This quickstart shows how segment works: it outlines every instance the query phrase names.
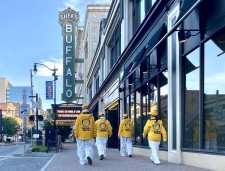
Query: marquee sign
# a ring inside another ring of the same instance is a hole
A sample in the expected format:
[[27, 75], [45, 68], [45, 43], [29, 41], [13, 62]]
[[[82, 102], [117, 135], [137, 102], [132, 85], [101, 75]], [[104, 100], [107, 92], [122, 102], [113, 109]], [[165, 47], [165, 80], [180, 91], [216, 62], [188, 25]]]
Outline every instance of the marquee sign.
[[62, 100], [69, 103], [73, 102], [76, 98], [75, 93], [75, 67], [74, 69], [75, 63], [75, 32], [77, 28], [77, 23], [79, 20], [79, 12], [74, 11], [70, 8], [67, 9], [61, 12], [59, 12], [59, 22], [62, 27], [63, 45], [63, 87]]
[[[82, 111], [82, 107], [77, 105], [69, 106], [60, 105], [56, 105], [55, 107], [56, 115], [56, 121], [57, 125], [67, 125], [74, 124], [75, 121], [77, 117], [81, 112]], [[51, 106], [54, 107], [54, 104]]]

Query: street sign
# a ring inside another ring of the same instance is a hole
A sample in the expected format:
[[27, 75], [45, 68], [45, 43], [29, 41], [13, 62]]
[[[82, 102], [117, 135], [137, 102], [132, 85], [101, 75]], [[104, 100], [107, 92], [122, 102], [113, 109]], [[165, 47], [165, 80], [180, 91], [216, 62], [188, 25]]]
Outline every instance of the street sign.
[[32, 105], [31, 109], [34, 110], [34, 108], [40, 109], [41, 111], [41, 108], [39, 104], [39, 102], [37, 102], [35, 103], [32, 99], [31, 102], [32, 100]]
[[28, 104], [21, 104], [20, 107], [20, 117], [23, 118], [28, 117], [30, 113], [30, 105]]

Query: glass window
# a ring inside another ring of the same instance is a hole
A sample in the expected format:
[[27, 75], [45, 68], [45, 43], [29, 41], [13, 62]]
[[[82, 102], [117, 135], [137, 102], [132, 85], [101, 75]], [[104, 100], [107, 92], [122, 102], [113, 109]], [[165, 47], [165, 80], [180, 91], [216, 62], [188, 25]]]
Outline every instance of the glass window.
[[199, 148], [199, 97], [199, 92], [200, 86], [199, 88], [200, 83], [199, 72], [199, 49], [197, 49], [185, 57], [185, 68], [186, 78], [185, 83], [186, 81], [185, 98], [185, 112], [184, 121], [185, 125], [184, 132], [184, 147], [187, 148]]
[[126, 99], [126, 107], [125, 114], [126, 112], [129, 116], [129, 107], [130, 101], [129, 100], [129, 96], [127, 96]]
[[136, 97], [135, 101], [136, 109], [136, 114], [135, 118], [136, 116], [135, 123], [135, 144], [137, 145], [141, 145], [141, 126], [140, 128], [141, 122], [141, 102], [140, 98], [141, 100], [140, 88], [139, 91], [136, 91]]
[[[141, 104], [142, 110], [141, 109], [142, 113], [142, 119], [141, 128], [141, 132], [143, 132], [143, 129], [148, 119], [148, 107], [149, 105], [148, 106], [149, 99], [148, 101], [149, 95], [148, 95], [149, 93], [149, 84], [147, 83], [145, 84], [141, 87], [142, 91], [141, 89], [142, 97], [142, 106]], [[148, 141], [147, 139], [143, 139], [142, 143], [143, 141], [142, 145], [147, 146], [148, 146]]]
[[140, 5], [140, 21], [142, 22], [144, 19], [146, 14], [145, 13], [145, 0], [141, 0]]
[[225, 151], [225, 106], [225, 84], [224, 80], [225, 76], [225, 53], [224, 55], [225, 47], [224, 43], [225, 41], [225, 28], [221, 31], [217, 33], [212, 39], [205, 43], [205, 47], [204, 74], [204, 149], [211, 150], [216, 150]]
[[[164, 128], [165, 128], [168, 133], [168, 72], [167, 70], [163, 72], [160, 76], [161, 76], [160, 81], [161, 79], [160, 88], [160, 107], [161, 115], [160, 119], [162, 120]], [[166, 142], [167, 143], [162, 143], [164, 144], [159, 147], [162, 147], [166, 148], [168, 147], [168, 143]]]

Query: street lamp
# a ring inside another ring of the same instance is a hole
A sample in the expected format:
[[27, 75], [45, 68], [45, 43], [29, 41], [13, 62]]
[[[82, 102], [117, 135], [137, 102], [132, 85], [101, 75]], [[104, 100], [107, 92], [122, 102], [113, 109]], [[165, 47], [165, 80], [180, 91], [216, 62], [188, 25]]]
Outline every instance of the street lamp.
[[[41, 63], [34, 63], [34, 70], [33, 68], [34, 74], [36, 74], [38, 70], [37, 69], [37, 65], [41, 65], [52, 71], [53, 71], [52, 76], [54, 76], [54, 104], [53, 111], [56, 117], [56, 111], [55, 112], [56, 106], [56, 80], [58, 80], [58, 75], [57, 77], [56, 72], [58, 69], [57, 67], [56, 69], [54, 65], [54, 69], [52, 69], [45, 65]], [[56, 132], [56, 118], [55, 116], [54, 119], [54, 129]]]

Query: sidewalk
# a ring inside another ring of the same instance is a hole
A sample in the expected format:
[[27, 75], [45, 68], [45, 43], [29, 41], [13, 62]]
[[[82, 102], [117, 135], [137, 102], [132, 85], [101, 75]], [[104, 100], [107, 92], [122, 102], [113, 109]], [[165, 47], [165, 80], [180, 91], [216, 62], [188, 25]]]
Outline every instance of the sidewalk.
[[121, 157], [118, 150], [116, 149], [107, 149], [107, 155], [105, 160], [99, 160], [96, 147], [94, 145], [94, 155], [93, 164], [91, 165], [87, 165], [81, 166], [79, 162], [79, 159], [76, 154], [76, 145], [73, 143], [68, 143], [64, 144], [63, 150], [57, 153], [50, 160], [46, 165], [47, 166], [43, 167], [41, 171], [97, 171], [123, 171], [127, 170], [132, 171], [145, 171], [149, 170], [156, 171], [164, 171], [162, 170], [169, 171], [206, 171], [206, 170], [185, 165], [173, 164], [166, 161], [161, 161], [162, 165], [156, 165], [152, 163], [148, 157], [146, 157], [135, 155], [131, 158], [127, 157]]

